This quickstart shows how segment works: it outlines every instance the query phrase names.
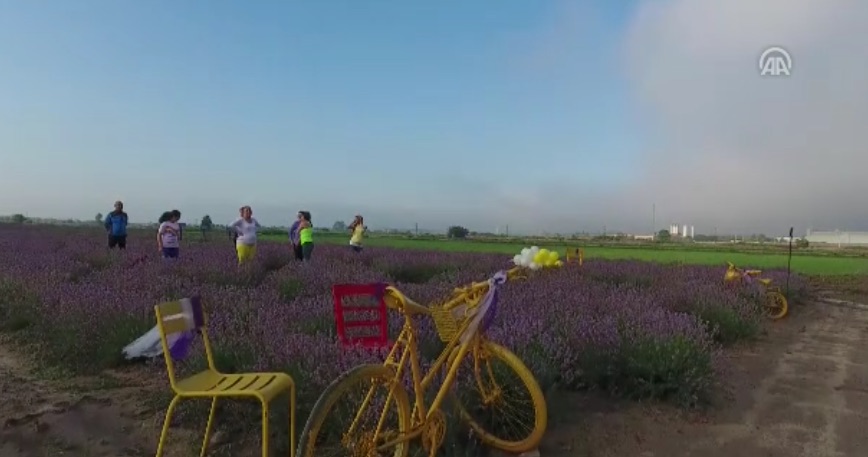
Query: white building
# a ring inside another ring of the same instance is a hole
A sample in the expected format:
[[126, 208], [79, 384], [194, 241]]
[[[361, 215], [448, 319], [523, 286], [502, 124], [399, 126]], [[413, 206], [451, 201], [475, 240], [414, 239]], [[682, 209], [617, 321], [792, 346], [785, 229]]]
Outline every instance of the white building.
[[805, 239], [811, 244], [818, 243], [833, 244], [839, 246], [868, 246], [868, 232], [842, 231], [838, 230], [830, 231], [816, 231], [808, 229]]
[[695, 232], [695, 226], [684, 224], [682, 225], [675, 223], [670, 225], [669, 231], [670, 235], [674, 237], [678, 236], [686, 238], [694, 238]]

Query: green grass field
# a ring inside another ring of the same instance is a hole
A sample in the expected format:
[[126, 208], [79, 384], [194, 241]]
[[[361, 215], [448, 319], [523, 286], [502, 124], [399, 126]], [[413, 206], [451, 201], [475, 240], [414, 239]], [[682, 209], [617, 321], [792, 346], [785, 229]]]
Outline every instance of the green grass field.
[[[661, 262], [680, 262], [693, 264], [724, 265], [728, 260], [741, 267], [761, 268], [786, 268], [787, 257], [786, 253], [749, 251], [735, 247], [715, 248], [690, 247], [675, 248], [671, 246], [658, 248], [652, 247], [585, 246], [570, 243], [569, 247], [583, 247], [586, 259], [602, 258], [607, 259], [631, 259]], [[501, 253], [507, 256], [516, 255], [521, 249], [523, 244], [506, 242], [502, 243], [428, 239], [417, 239], [383, 236], [371, 236], [365, 239], [365, 246], [370, 248], [383, 247], [460, 252], [474, 252]], [[792, 259], [792, 270], [807, 275], [868, 275], [868, 257], [860, 256], [845, 256], [827, 252], [819, 253], [808, 253], [796, 252]], [[343, 234], [318, 233], [315, 240], [320, 243], [339, 244], [348, 244], [348, 237]], [[556, 249], [563, 255], [568, 245], [563, 244], [550, 244], [540, 243], [541, 248]], [[275, 241], [286, 241], [286, 235], [267, 235], [263, 238]]]

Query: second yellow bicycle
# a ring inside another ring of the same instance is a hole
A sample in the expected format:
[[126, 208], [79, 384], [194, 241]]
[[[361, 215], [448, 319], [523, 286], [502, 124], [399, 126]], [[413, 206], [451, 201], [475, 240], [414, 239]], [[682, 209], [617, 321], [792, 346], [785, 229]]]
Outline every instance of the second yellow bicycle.
[[772, 285], [772, 280], [768, 278], [760, 278], [762, 270], [744, 270], [737, 267], [733, 263], [728, 263], [727, 271], [724, 276], [724, 282], [730, 283], [741, 282], [749, 285], [756, 281], [760, 286], [760, 290], [764, 314], [769, 318], [773, 320], [779, 320], [787, 315], [789, 306], [787, 298], [781, 291], [779, 287]]

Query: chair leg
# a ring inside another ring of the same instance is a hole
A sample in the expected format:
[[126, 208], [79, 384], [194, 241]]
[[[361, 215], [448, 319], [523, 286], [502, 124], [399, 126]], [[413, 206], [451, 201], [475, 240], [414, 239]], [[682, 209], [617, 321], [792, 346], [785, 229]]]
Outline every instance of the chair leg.
[[167, 410], [160, 436], [158, 444], [158, 448], [156, 453], [156, 457], [162, 457], [164, 448], [165, 441], [168, 434], [168, 432], [175, 408], [180, 400], [182, 398], [176, 395], [172, 400]]
[[295, 387], [293, 383], [290, 389], [289, 406], [289, 435], [290, 449], [289, 456], [294, 457], [296, 450], [296, 437], [295, 433], [296, 423], [296, 409], [295, 407], [296, 397]]
[[262, 457], [269, 457], [269, 403], [265, 401], [262, 401]]
[[205, 457], [208, 447], [212, 430], [213, 423], [216, 409], [217, 401], [217, 397], [213, 397], [204, 436], [203, 442], [200, 454], [200, 457]]

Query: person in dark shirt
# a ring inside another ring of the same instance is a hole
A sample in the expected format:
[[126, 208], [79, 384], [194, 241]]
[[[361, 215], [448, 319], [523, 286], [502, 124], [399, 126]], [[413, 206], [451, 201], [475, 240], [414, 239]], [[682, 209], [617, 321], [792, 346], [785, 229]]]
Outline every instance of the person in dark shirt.
[[301, 244], [299, 238], [299, 226], [303, 218], [302, 214], [299, 212], [296, 217], [296, 219], [290, 227], [288, 233], [290, 242], [292, 247], [294, 258], [299, 261], [303, 260], [303, 254]]
[[117, 200], [114, 205], [114, 211], [107, 214], [104, 221], [104, 225], [108, 235], [108, 246], [111, 250], [116, 246], [120, 249], [125, 249], [126, 247], [128, 216], [123, 210], [123, 203]]

